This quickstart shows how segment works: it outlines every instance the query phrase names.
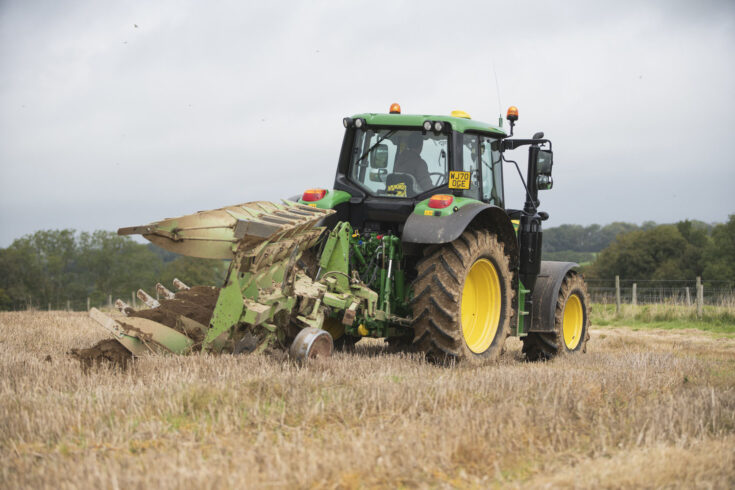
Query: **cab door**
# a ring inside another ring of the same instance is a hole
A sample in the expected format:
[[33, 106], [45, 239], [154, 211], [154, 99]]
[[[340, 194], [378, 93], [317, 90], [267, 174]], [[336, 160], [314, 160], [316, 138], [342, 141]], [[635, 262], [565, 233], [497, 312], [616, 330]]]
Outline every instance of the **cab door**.
[[482, 201], [499, 207], [503, 207], [503, 184], [502, 165], [500, 149], [500, 141], [496, 138], [484, 136], [480, 136], [479, 141], [480, 147], [480, 151], [482, 187]]

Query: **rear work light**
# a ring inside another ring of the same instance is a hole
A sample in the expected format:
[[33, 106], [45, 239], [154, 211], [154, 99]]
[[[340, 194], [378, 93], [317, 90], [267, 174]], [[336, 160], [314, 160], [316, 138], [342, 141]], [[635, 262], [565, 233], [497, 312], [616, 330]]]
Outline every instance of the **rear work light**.
[[428, 204], [430, 208], [438, 209], [442, 209], [447, 207], [451, 205], [453, 201], [453, 195], [448, 195], [439, 194], [431, 197]]
[[312, 202], [321, 200], [326, 194], [326, 189], [309, 189], [304, 192], [302, 196], [302, 200], [308, 202]]

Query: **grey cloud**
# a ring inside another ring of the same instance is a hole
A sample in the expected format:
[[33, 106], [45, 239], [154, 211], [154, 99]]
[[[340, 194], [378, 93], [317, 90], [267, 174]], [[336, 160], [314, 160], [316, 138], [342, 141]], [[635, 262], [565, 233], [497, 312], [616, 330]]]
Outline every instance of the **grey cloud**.
[[[727, 143], [735, 125], [735, 70], [731, 61], [735, 48], [735, 10], [731, 2], [619, 2], [600, 5], [587, 2], [458, 2], [365, 2], [325, 3], [184, 3], [6, 2], [0, 5], [0, 247], [38, 228], [108, 229], [243, 201], [286, 197], [312, 185], [331, 186], [342, 134], [341, 117], [355, 112], [385, 112], [392, 101], [400, 102], [406, 112], [443, 113], [460, 108], [481, 120], [492, 121], [510, 104], [520, 107], [519, 135], [542, 129], [554, 142], [556, 187], [541, 198], [552, 217], [550, 224], [682, 219], [724, 220], [735, 208], [729, 185], [735, 175]], [[515, 175], [507, 168], [506, 179], [513, 205], [520, 206], [523, 198]], [[497, 101], [494, 72], [499, 76], [501, 108]]]

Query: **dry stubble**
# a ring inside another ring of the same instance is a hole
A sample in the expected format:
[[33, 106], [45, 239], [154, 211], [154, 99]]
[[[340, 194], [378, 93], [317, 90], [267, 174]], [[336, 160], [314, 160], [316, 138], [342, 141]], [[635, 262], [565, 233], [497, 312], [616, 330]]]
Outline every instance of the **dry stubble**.
[[195, 356], [140, 359], [127, 371], [101, 368], [84, 375], [76, 361], [63, 354], [74, 347], [90, 345], [105, 336], [82, 313], [0, 313], [0, 485], [7, 487], [213, 487], [272, 486], [306, 487], [433, 486], [485, 487], [493, 485], [567, 487], [705, 486], [726, 488], [735, 485], [735, 341], [693, 332], [636, 332], [621, 328], [593, 330], [587, 354], [533, 365], [521, 361], [520, 342], [512, 338], [499, 362], [488, 366], [444, 368], [426, 364], [417, 357], [386, 354], [379, 343], [358, 344], [358, 351], [302, 367], [263, 356]]

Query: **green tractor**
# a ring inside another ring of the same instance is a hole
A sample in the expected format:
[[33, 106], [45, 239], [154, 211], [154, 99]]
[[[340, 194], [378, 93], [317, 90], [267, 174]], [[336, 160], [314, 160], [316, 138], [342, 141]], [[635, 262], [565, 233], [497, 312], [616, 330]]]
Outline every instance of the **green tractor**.
[[[549, 215], [539, 211], [538, 191], [552, 188], [552, 145], [541, 132], [528, 139], [512, 138], [518, 109], [509, 108], [510, 135], [499, 127], [474, 120], [460, 110], [448, 116], [404, 115], [395, 103], [387, 114], [366, 113], [344, 118], [345, 131], [333, 189], [310, 189], [281, 203], [253, 202], [119, 230], [119, 234], [139, 234], [163, 248], [184, 255], [230, 261], [229, 271], [221, 287], [189, 287], [177, 280], [177, 294], [157, 284], [157, 299], [140, 290], [138, 296], [149, 308], [137, 310], [118, 300], [122, 315], [109, 315], [93, 309], [90, 314], [113, 335], [112, 346], [136, 356], [149, 352], [187, 353], [197, 351], [245, 353], [270, 349], [288, 349], [296, 359], [330, 355], [333, 349], [349, 349], [363, 337], [382, 338], [393, 348], [423, 352], [431, 360], [475, 363], [498, 358], [508, 335], [520, 336], [527, 359], [538, 360], [585, 350], [589, 334], [589, 298], [584, 280], [574, 269], [575, 263], [541, 261], [542, 223]], [[519, 166], [506, 157], [509, 151], [528, 145], [525, 205], [520, 209], [507, 208], [504, 198], [503, 163]]]

